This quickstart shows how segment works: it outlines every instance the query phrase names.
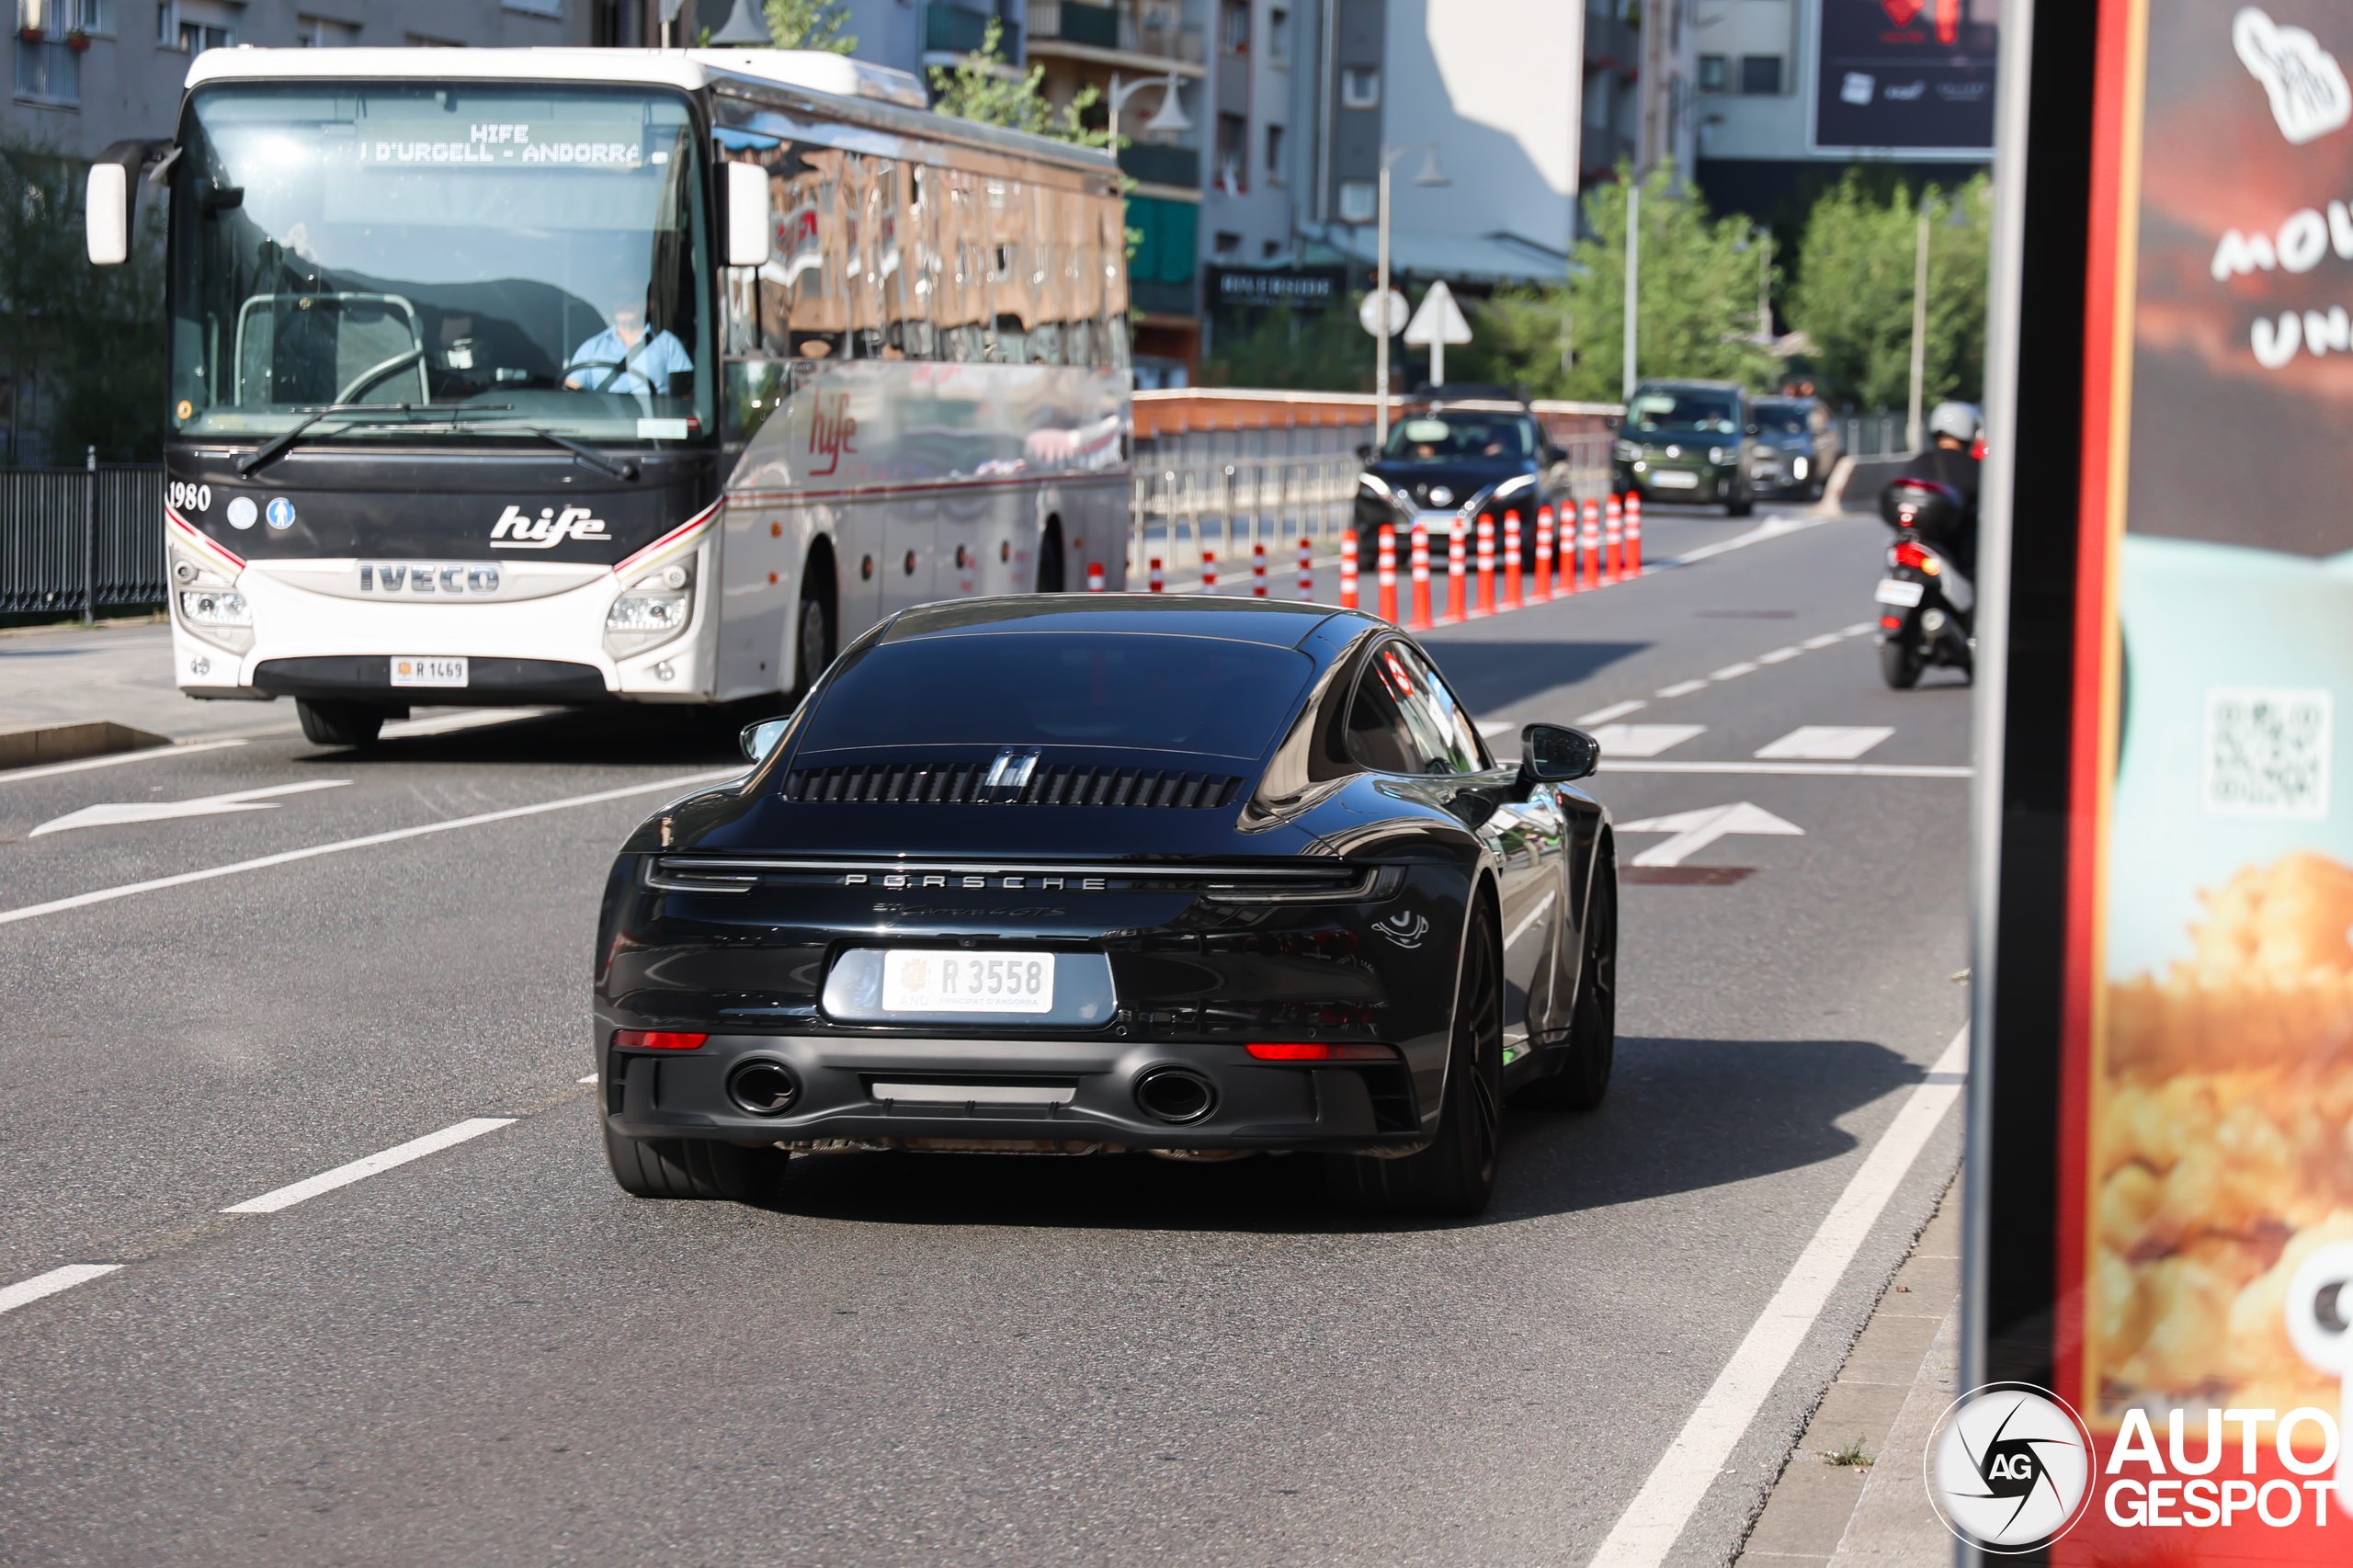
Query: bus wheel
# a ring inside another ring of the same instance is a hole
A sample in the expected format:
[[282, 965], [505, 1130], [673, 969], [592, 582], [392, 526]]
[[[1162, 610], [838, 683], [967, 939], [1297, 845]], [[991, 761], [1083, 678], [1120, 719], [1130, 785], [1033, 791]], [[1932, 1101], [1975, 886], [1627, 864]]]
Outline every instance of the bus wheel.
[[800, 692], [806, 693], [834, 659], [833, 630], [827, 604], [812, 594], [801, 599], [796, 624], [796, 675]]
[[352, 700], [297, 699], [297, 708], [303, 734], [313, 744], [362, 749], [375, 744], [386, 714], [380, 709]]
[[1041, 593], [1059, 593], [1064, 591], [1064, 551], [1060, 517], [1049, 517], [1040, 538], [1036, 592]]

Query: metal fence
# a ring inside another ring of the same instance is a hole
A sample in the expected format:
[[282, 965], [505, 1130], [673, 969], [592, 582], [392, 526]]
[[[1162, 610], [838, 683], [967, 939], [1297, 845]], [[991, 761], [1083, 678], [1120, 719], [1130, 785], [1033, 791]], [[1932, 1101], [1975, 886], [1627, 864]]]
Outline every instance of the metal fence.
[[1881, 457], [1908, 452], [1908, 445], [1905, 440], [1907, 415], [1880, 411], [1868, 415], [1847, 415], [1844, 421], [1847, 453], [1859, 457]]
[[[1289, 567], [1302, 540], [1320, 554], [1349, 527], [1362, 462], [1356, 449], [1371, 439], [1371, 426], [1204, 431], [1161, 437], [1138, 444], [1128, 580], [1131, 589], [1143, 586], [1150, 561], [1159, 559], [1165, 572], [1198, 571], [1208, 558], [1222, 564], [1230, 581], [1247, 572], [1257, 547], [1264, 546], [1273, 568]], [[1570, 436], [1561, 441], [1575, 500], [1599, 500], [1609, 492], [1611, 435], [1596, 433]]]
[[160, 466], [121, 465], [64, 470], [0, 470], [0, 613], [62, 613], [155, 604], [166, 597], [163, 539], [164, 471]]

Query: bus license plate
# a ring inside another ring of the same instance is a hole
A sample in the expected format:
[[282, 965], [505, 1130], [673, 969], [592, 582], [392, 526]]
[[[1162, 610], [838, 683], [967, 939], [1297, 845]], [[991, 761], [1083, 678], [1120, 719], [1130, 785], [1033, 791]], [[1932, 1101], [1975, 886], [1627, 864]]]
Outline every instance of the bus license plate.
[[882, 1008], [886, 1013], [937, 1014], [1047, 1013], [1052, 1009], [1054, 954], [1048, 952], [946, 952], [938, 950], [889, 949], [884, 954]]
[[469, 660], [463, 657], [396, 657], [391, 660], [391, 686], [397, 687], [466, 687], [469, 683]]
[[1893, 606], [1910, 608], [1919, 606], [1924, 597], [1924, 585], [1917, 582], [1892, 578], [1880, 580], [1875, 590], [1876, 601]]

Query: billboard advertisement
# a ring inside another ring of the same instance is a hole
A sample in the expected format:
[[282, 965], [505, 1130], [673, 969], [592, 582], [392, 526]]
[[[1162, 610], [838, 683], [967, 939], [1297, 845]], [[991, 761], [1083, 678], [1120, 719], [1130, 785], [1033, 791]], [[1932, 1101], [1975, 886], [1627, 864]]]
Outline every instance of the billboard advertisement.
[[1995, 87], [2000, 0], [1820, 0], [1813, 140], [1816, 151], [1987, 154], [1994, 142]]

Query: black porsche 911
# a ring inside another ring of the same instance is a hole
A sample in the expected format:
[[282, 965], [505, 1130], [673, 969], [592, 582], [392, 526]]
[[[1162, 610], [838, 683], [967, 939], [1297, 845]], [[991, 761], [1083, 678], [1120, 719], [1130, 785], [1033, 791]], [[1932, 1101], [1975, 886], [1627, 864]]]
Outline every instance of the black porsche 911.
[[959, 601], [903, 610], [847, 648], [791, 716], [746, 730], [747, 776], [665, 806], [630, 837], [611, 870], [599, 926], [595, 1007], [607, 1153], [619, 1183], [642, 1197], [756, 1199], [772, 1190], [792, 1152], [843, 1149], [1155, 1154], [1199, 1159], [1288, 1151], [1321, 1154], [1330, 1192], [1350, 1205], [1392, 1212], [1475, 1213], [1493, 1192], [1505, 1098], [1589, 1108], [1603, 1097], [1613, 1057], [1616, 877], [1608, 813], [1571, 782], [1594, 771], [1598, 744], [1572, 728], [1529, 724], [1517, 766], [1499, 766], [1425, 652], [1385, 621], [1305, 604], [1087, 595]]

